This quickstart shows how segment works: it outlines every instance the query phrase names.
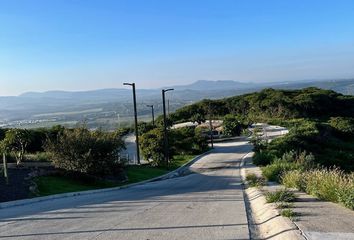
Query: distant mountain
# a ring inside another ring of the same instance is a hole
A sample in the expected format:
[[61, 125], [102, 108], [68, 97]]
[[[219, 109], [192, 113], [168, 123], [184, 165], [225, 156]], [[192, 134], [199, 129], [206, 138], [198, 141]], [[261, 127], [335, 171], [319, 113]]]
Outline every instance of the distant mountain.
[[[0, 97], [0, 126], [18, 126], [12, 124], [15, 120], [16, 124], [26, 122], [48, 122], [39, 126], [44, 126], [56, 124], [72, 124], [79, 121], [87, 121], [93, 126], [104, 126], [113, 122], [117, 122], [117, 114], [119, 114], [121, 121], [130, 121], [132, 114], [132, 94], [131, 89], [116, 89], [112, 88], [87, 91], [59, 91], [37, 92], [28, 92], [18, 96], [8, 97]], [[184, 85], [170, 86], [176, 90], [167, 94], [167, 98], [170, 99], [170, 110], [173, 111], [178, 108], [206, 98], [213, 99], [228, 97], [262, 90], [263, 88], [286, 89], [299, 89], [312, 86], [326, 89], [330, 89], [343, 94], [354, 95], [354, 79], [348, 79], [346, 80], [300, 81], [292, 82], [249, 83], [227, 80], [209, 81], [211, 80], [200, 80], [188, 85]], [[161, 89], [137, 89], [138, 113], [141, 119], [149, 117], [150, 111], [145, 104], [154, 104], [157, 115], [162, 113], [161, 94]]]
[[243, 89], [252, 88], [256, 86], [257, 86], [257, 84], [251, 83], [246, 83], [230, 80], [219, 80], [215, 81], [207, 80], [200, 80], [188, 85], [182, 85], [172, 86], [172, 88], [179, 90], [184, 90], [186, 89], [199, 91], [212, 90], [217, 90], [236, 89]]

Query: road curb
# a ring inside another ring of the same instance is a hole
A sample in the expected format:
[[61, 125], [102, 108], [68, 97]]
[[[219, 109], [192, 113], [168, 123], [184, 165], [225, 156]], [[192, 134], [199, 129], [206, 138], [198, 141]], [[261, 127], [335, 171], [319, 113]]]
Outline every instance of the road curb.
[[[245, 198], [247, 213], [249, 219], [249, 223], [250, 235], [251, 239], [275, 239], [284, 240], [282, 239], [293, 240], [304, 239], [300, 231], [294, 223], [288, 219], [281, 216], [279, 212], [276, 208], [274, 204], [265, 203], [267, 202], [263, 193], [260, 189], [253, 187], [247, 187], [246, 179], [247, 171], [247, 166], [252, 165], [250, 164], [252, 160], [253, 152], [249, 152], [243, 157], [240, 165], [241, 169], [240, 171], [242, 180], [245, 184]], [[260, 169], [256, 168], [255, 174], [258, 175], [260, 174]]]
[[180, 167], [172, 171], [160, 176], [139, 182], [125, 185], [117, 187], [100, 189], [83, 191], [58, 194], [48, 196], [32, 198], [33, 199], [26, 199], [6, 202], [0, 203], [0, 209], [26, 205], [51, 200], [71, 197], [87, 195], [99, 193], [109, 192], [132, 187], [143, 184], [156, 181], [164, 180], [174, 178], [183, 175], [188, 167], [197, 161], [204, 156], [210, 153], [213, 149], [199, 155], [195, 157]]

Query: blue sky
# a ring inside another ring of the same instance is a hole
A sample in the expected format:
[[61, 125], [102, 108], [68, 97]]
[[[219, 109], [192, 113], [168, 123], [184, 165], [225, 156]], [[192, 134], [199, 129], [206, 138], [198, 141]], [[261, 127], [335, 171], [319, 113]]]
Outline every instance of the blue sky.
[[4, 0], [0, 0], [0, 95], [13, 95], [28, 91], [63, 90], [79, 90], [121, 87], [123, 81], [135, 81], [140, 88], [151, 88], [170, 85], [189, 83], [201, 79], [215, 80], [222, 79], [230, 79], [244, 82], [287, 81], [310, 79], [354, 78], [354, 1], [278, 0], [173, 0]]

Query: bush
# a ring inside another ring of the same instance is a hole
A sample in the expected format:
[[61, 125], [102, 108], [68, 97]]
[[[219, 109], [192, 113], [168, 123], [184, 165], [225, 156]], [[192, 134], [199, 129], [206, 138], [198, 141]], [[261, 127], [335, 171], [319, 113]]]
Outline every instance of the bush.
[[170, 131], [170, 146], [175, 150], [173, 151], [179, 154], [198, 154], [203, 152], [208, 148], [207, 139], [205, 136], [203, 136], [200, 128], [190, 127], [181, 127], [183, 128], [174, 129]]
[[95, 131], [90, 131], [84, 126], [73, 129], [66, 129], [61, 133], [58, 136], [56, 140], [50, 139], [47, 141], [45, 148], [54, 164], [57, 167], [69, 171], [82, 173], [101, 177], [115, 174], [121, 171], [121, 164], [119, 161], [119, 152], [124, 146], [124, 144], [120, 137], [115, 133], [107, 133], [99, 130]]
[[292, 162], [296, 163], [302, 167], [304, 169], [309, 169], [313, 168], [314, 164], [314, 157], [311, 153], [309, 154], [308, 155], [306, 151], [298, 152], [292, 150], [288, 152], [287, 152], [282, 155], [281, 160], [285, 162]]
[[287, 189], [279, 189], [281, 190], [277, 190], [274, 192], [270, 192], [266, 193], [266, 199], [267, 203], [285, 202], [293, 202], [295, 199], [296, 198], [295, 194]]
[[330, 126], [340, 133], [340, 134], [349, 135], [349, 136], [354, 134], [354, 120], [353, 118], [337, 117], [331, 117], [329, 121]]
[[[145, 159], [150, 160], [153, 166], [166, 166], [165, 160], [164, 147], [164, 134], [163, 129], [159, 128], [155, 128], [142, 135], [141, 139], [140, 140], [140, 146], [142, 150], [142, 153], [145, 158]], [[173, 153], [170, 147], [170, 151], [169, 154], [171, 160], [173, 156]]]
[[237, 118], [237, 117], [231, 114], [226, 114], [228, 115], [225, 115], [223, 120], [224, 134], [226, 136], [238, 136], [241, 134], [242, 128], [241, 124]]
[[253, 157], [253, 163], [258, 166], [265, 166], [271, 163], [275, 157], [274, 155], [269, 152], [265, 151], [259, 151], [261, 152], [256, 152]]
[[279, 182], [282, 175], [283, 174], [286, 172], [293, 170], [300, 169], [300, 165], [296, 163], [292, 162], [287, 162], [283, 160], [279, 159], [277, 159], [272, 163], [264, 167], [262, 167], [263, 176], [267, 178], [270, 181], [274, 181]]
[[[199, 128], [191, 127], [182, 127], [184, 128], [173, 129], [168, 132], [169, 144], [169, 159], [172, 160], [175, 154], [184, 155], [193, 155], [202, 153], [208, 149], [207, 139], [202, 135]], [[155, 128], [145, 133], [141, 137], [140, 147], [141, 147], [143, 156], [147, 159], [151, 160], [152, 165], [157, 166], [166, 166], [164, 152], [164, 136], [163, 129], [159, 128]]]

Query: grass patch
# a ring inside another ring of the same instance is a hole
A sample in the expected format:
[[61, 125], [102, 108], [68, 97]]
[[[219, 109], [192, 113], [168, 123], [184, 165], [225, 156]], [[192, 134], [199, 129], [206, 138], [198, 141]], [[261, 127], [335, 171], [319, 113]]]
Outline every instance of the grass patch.
[[161, 168], [153, 167], [148, 164], [143, 164], [145, 165], [137, 165], [127, 166], [125, 170], [128, 178], [128, 184], [142, 181], [156, 177], [160, 176], [167, 173], [168, 171], [167, 169]]
[[284, 209], [293, 208], [294, 204], [291, 202], [279, 202], [281, 203], [277, 203], [276, 206], [277, 209]]
[[42, 176], [35, 179], [35, 181], [38, 187], [39, 196], [45, 196], [50, 195], [70, 192], [90, 190], [95, 189], [113, 187], [118, 185], [111, 182], [105, 181], [96, 181], [93, 183], [89, 183], [82, 181], [77, 180], [68, 178], [63, 176]]
[[181, 166], [191, 160], [196, 155], [176, 155], [169, 169], [157, 167], [153, 167], [148, 164], [127, 166], [125, 169], [128, 178], [128, 182], [120, 183], [108, 181], [91, 181], [93, 182], [82, 181], [78, 179], [73, 179], [69, 177], [63, 176], [45, 176], [37, 177], [35, 181], [38, 187], [39, 196], [44, 196], [63, 193], [81, 191], [97, 189], [115, 187], [133, 183], [139, 182], [163, 175]]
[[288, 202], [292, 202], [294, 201], [296, 197], [295, 194], [287, 189], [281, 189], [274, 192], [270, 192], [266, 193], [266, 199], [267, 203]]
[[128, 179], [128, 183], [133, 183], [142, 181], [163, 175], [167, 173], [172, 170], [174, 170], [178, 168], [188, 162], [196, 156], [197, 155], [175, 155], [168, 169], [161, 167], [153, 167], [149, 164], [128, 166], [126, 168], [126, 172]]
[[252, 173], [253, 174], [247, 174], [246, 179], [247, 182], [250, 187], [260, 187], [266, 185], [266, 181], [265, 178], [261, 177], [259, 177], [256, 175]]
[[292, 209], [284, 209], [280, 212], [281, 216], [286, 217], [291, 219], [295, 219], [293, 218], [297, 215], [296, 214]]
[[176, 155], [173, 157], [173, 161], [172, 161], [170, 166], [169, 169], [173, 170], [178, 168], [185, 164], [197, 156], [198, 155]]

